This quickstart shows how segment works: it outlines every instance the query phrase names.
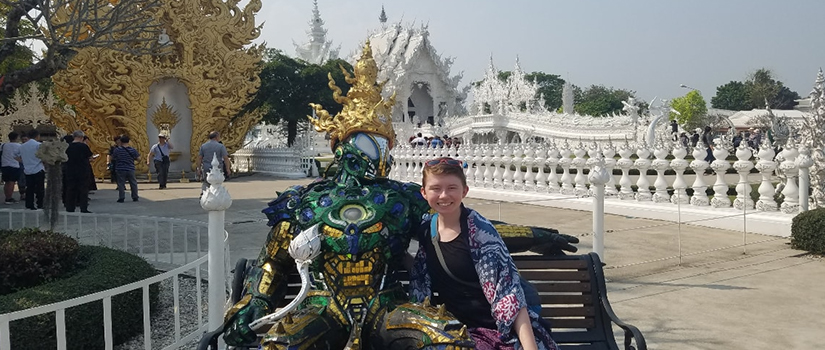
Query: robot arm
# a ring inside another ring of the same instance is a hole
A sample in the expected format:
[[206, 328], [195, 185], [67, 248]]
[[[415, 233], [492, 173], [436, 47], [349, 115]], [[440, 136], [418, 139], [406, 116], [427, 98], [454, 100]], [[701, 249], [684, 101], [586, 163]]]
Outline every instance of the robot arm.
[[544, 255], [565, 255], [565, 251], [575, 253], [578, 249], [572, 245], [580, 242], [577, 237], [559, 233], [557, 229], [538, 227], [524, 226], [507, 224], [500, 221], [490, 220], [502, 238], [510, 252], [520, 252], [529, 251]]

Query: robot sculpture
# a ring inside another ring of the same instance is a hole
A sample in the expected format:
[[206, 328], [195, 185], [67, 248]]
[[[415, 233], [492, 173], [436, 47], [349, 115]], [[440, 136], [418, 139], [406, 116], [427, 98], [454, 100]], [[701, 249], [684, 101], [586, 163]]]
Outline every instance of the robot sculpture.
[[[430, 211], [416, 184], [396, 182], [387, 178], [392, 162], [390, 153], [395, 137], [390, 118], [395, 96], [385, 99], [381, 96], [382, 84], [376, 84], [377, 68], [368, 41], [352, 75], [342, 68], [351, 88], [345, 97], [330, 75], [329, 82], [335, 101], [343, 105], [343, 110], [334, 118], [319, 105], [313, 104], [317, 117], [310, 120], [318, 132], [329, 132], [337, 169], [334, 173], [306, 186], [295, 186], [284, 191], [263, 210], [272, 228], [260, 255], [245, 281], [243, 298], [226, 313], [224, 341], [230, 345], [248, 344], [257, 340], [256, 330], [265, 322], [274, 323], [259, 342], [262, 349], [473, 349], [473, 343], [464, 327], [441, 307], [411, 303], [399, 280], [398, 271], [402, 270], [408, 247], [422, 219]], [[502, 227], [502, 234], [512, 250], [576, 250], [570, 244], [578, 241], [554, 230], [516, 226]], [[274, 315], [276, 301], [284, 297], [288, 272], [294, 270], [296, 264], [305, 284], [294, 302]]]

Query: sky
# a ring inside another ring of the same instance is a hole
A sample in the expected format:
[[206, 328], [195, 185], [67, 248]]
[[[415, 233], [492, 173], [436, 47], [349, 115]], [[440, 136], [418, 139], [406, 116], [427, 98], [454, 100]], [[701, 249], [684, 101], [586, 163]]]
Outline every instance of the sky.
[[[751, 72], [763, 67], [771, 69], [779, 80], [805, 98], [812, 89], [817, 72], [825, 63], [825, 0], [626, 0], [620, 1], [598, 0], [418, 0], [414, 1], [362, 0], [317, 0], [328, 38], [341, 47], [341, 56], [349, 57], [372, 31], [380, 27], [378, 18], [383, 4], [390, 23], [402, 20], [404, 24], [428, 25], [431, 43], [442, 57], [455, 57], [452, 74], [464, 73], [460, 87], [481, 79], [492, 56], [498, 70], [511, 70], [518, 56], [523, 70], [557, 74], [576, 85], [584, 87], [594, 84], [634, 90], [639, 98], [649, 102], [655, 97], [670, 99], [688, 93], [682, 84], [699, 90], [709, 103], [717, 87], [733, 80], [744, 81]], [[312, 0], [263, 0], [263, 6], [255, 20], [264, 25], [258, 41], [291, 54], [295, 53], [293, 42], [305, 43], [312, 13]]]

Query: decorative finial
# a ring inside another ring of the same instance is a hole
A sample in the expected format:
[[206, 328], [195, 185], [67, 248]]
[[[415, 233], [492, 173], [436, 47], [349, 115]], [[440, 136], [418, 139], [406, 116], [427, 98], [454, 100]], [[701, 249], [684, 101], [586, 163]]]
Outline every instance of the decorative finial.
[[381, 11], [379, 18], [380, 23], [385, 24], [387, 24], [386, 23], [388, 19], [383, 5], [382, 4]]
[[350, 74], [343, 66], [339, 66], [343, 73], [346, 81], [351, 87], [346, 96], [342, 96], [342, 90], [336, 85], [332, 75], [328, 73], [329, 86], [333, 93], [334, 100], [343, 106], [342, 111], [333, 118], [321, 105], [312, 103], [310, 105], [316, 113], [316, 118], [308, 117], [310, 121], [318, 132], [329, 132], [332, 146], [346, 139], [352, 134], [358, 132], [365, 132], [384, 136], [389, 141], [389, 148], [393, 147], [395, 136], [391, 119], [392, 108], [395, 103], [395, 93], [385, 100], [380, 93], [387, 82], [377, 83], [378, 68], [372, 54], [372, 49], [368, 40], [364, 46], [361, 57], [354, 66], [354, 76]]
[[206, 189], [201, 197], [200, 202], [203, 209], [210, 211], [222, 211], [228, 209], [232, 203], [232, 199], [227, 190], [223, 185], [224, 180], [225, 180], [217, 155], [213, 153], [213, 157], [211, 163], [211, 168], [205, 180], [211, 185]]

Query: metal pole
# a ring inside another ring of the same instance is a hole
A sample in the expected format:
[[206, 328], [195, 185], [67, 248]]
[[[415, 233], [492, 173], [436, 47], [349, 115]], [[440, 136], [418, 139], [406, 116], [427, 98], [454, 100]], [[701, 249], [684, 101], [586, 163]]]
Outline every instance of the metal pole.
[[810, 169], [806, 167], [804, 168], [800, 167], [799, 184], [799, 192], [800, 212], [804, 212], [809, 210], [809, 196], [810, 174]]
[[593, 250], [595, 251], [602, 261], [604, 261], [604, 201], [605, 187], [604, 183], [599, 185], [591, 185], [591, 189], [594, 189], [594, 193], [593, 224], [593, 232], [594, 236], [593, 243]]
[[683, 265], [682, 264], [682, 248], [681, 233], [682, 229], [681, 208], [681, 192], [676, 188], [677, 202], [677, 225], [678, 227], [677, 232], [678, 252], [679, 262], [679, 266]]
[[[748, 202], [747, 200], [751, 198], [746, 198], [745, 202], [743, 204], [743, 254], [747, 254], [746, 246], [747, 244], [747, 212]], [[746, 188], [750, 188], [750, 184], [746, 182], [745, 184]], [[748, 192], [747, 195], [750, 195], [750, 192]]]
[[221, 326], [223, 319], [223, 308], [226, 302], [226, 294], [224, 289], [225, 281], [223, 238], [225, 219], [225, 211], [210, 211], [208, 215], [209, 219], [208, 224], [208, 278], [209, 282], [208, 289], [208, 319], [209, 329], [216, 329]]

